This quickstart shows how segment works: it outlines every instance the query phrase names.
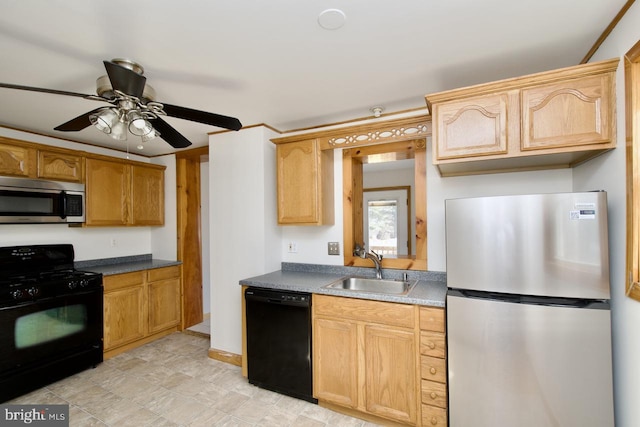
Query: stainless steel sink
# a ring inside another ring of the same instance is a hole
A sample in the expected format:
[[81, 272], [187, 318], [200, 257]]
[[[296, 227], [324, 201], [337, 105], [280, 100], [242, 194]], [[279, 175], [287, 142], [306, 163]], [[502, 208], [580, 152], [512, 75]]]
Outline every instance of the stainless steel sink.
[[357, 277], [344, 277], [325, 286], [326, 288], [355, 291], [360, 292], [369, 292], [385, 294], [406, 295], [415, 285], [417, 281], [413, 280], [404, 281], [400, 280], [393, 280], [377, 279]]

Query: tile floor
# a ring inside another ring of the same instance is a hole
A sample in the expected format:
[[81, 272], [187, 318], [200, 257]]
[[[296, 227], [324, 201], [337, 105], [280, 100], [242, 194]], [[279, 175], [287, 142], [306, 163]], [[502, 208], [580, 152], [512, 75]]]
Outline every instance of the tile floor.
[[157, 427], [182, 426], [270, 426], [321, 427], [325, 426], [368, 427], [374, 424], [339, 414], [310, 403], [251, 386], [242, 375], [239, 367], [211, 359], [207, 355], [209, 340], [204, 337], [177, 332], [166, 337], [108, 360], [94, 369], [90, 369], [8, 402], [19, 404], [70, 404], [70, 426]]

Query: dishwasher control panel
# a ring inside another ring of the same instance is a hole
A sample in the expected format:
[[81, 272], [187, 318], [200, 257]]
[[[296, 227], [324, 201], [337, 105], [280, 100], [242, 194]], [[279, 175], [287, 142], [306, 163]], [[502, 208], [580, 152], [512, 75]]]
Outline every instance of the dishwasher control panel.
[[291, 305], [309, 306], [311, 302], [311, 294], [298, 292], [277, 290], [276, 289], [256, 288], [251, 287], [246, 289], [245, 294], [245, 298], [263, 302], [276, 303]]

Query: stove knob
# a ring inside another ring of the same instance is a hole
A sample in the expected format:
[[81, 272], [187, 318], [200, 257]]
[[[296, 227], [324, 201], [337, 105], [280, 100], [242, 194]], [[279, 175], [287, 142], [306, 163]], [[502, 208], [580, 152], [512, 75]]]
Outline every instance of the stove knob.
[[23, 292], [20, 290], [16, 290], [12, 292], [11, 291], [11, 296], [15, 299], [21, 299], [23, 296]]
[[85, 287], [89, 285], [89, 281], [86, 279], [81, 279], [79, 283], [80, 285], [80, 287]]
[[69, 289], [75, 289], [78, 285], [79, 284], [75, 281], [69, 281], [68, 286]]
[[27, 290], [27, 291], [29, 295], [33, 297], [38, 295], [39, 293], [39, 289], [35, 287], [32, 287]]

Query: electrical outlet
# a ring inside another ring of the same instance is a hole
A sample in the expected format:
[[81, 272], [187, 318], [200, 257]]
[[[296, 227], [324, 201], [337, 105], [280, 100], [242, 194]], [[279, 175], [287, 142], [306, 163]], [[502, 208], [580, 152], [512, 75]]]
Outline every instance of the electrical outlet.
[[340, 251], [339, 242], [328, 242], [328, 255], [340, 255]]
[[117, 246], [117, 242], [115, 238], [110, 238], [110, 245], [111, 247], [115, 247]]
[[291, 253], [297, 253], [297, 244], [294, 242], [289, 242], [288, 245], [288, 252]]

